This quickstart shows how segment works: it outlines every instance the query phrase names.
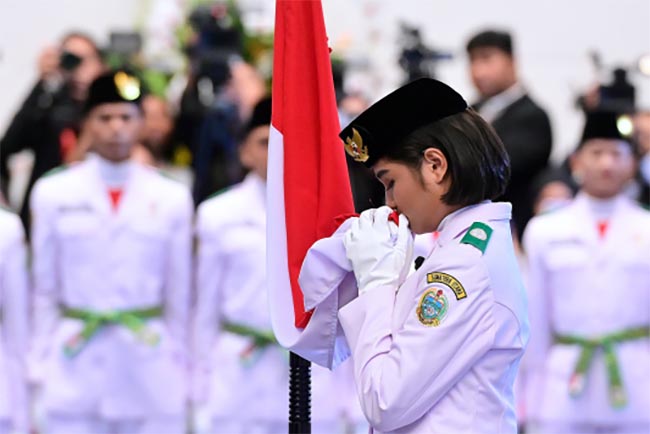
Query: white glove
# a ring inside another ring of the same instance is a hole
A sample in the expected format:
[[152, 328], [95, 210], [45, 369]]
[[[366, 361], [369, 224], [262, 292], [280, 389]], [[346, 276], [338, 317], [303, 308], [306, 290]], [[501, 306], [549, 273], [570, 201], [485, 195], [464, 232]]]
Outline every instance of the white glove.
[[390, 286], [397, 290], [406, 278], [410, 269], [413, 252], [413, 235], [408, 227], [409, 223], [405, 215], [399, 215], [399, 227], [387, 220], [392, 211], [388, 206], [364, 211], [359, 218], [353, 222], [351, 227], [345, 235], [344, 242], [347, 258], [351, 261], [360, 294], [377, 287]]

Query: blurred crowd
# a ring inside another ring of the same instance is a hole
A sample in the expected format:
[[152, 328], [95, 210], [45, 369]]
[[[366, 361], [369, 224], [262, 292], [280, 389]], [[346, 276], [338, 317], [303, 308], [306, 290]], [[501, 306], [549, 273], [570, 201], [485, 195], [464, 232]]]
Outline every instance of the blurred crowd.
[[[83, 433], [286, 432], [288, 357], [272, 336], [265, 289], [266, 167], [271, 112], [270, 79], [256, 63], [250, 46], [271, 48], [266, 37], [253, 42], [229, 6], [200, 7], [191, 14], [182, 47], [188, 62], [177, 97], [170, 77], [147, 68], [135, 52], [109, 53], [84, 32], [70, 32], [38, 57], [38, 79], [0, 137], [0, 199], [8, 208], [8, 190], [16, 176], [14, 156], [29, 149], [34, 159], [19, 208], [0, 210], [0, 432]], [[519, 69], [513, 37], [502, 29], [487, 29], [470, 36], [465, 44], [470, 74], [478, 97], [471, 106], [494, 127], [509, 153], [512, 179], [502, 200], [513, 203], [513, 236], [527, 283], [532, 340], [515, 385], [521, 427], [529, 432], [650, 432], [650, 213], [642, 208], [650, 206], [650, 111], [637, 107], [629, 85], [596, 86], [579, 100], [586, 124], [574, 151], [559, 165], [551, 164], [552, 126], [547, 113], [532, 97]], [[350, 368], [345, 364], [333, 372], [313, 367], [313, 432], [364, 432], [368, 428], [357, 402]], [[357, 212], [384, 204], [384, 191], [371, 172], [350, 159], [348, 166]], [[340, 118], [343, 126], [369, 106], [371, 96], [343, 91], [344, 66], [332, 63]], [[429, 73], [415, 51], [402, 54], [401, 63], [409, 80]], [[418, 248], [425, 256], [436, 235], [419, 237]]]

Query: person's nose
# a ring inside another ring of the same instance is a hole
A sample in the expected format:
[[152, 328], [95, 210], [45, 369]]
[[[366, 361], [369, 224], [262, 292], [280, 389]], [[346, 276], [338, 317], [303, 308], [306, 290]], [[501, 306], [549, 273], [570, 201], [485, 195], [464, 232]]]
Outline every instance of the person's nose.
[[397, 208], [397, 206], [392, 194], [390, 192], [386, 192], [385, 195], [385, 205], [389, 207], [394, 210], [398, 209]]
[[119, 133], [123, 130], [124, 126], [124, 122], [121, 118], [116, 116], [111, 119], [110, 124], [111, 129], [113, 133]]

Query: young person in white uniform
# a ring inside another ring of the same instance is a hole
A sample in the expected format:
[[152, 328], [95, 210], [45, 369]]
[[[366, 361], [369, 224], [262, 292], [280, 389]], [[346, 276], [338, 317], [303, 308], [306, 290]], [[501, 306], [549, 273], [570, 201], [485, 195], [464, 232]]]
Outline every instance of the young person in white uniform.
[[[198, 432], [221, 433], [284, 433], [288, 426], [288, 353], [276, 343], [271, 329], [266, 286], [266, 177], [269, 130], [271, 118], [271, 98], [265, 98], [256, 105], [252, 117], [244, 128], [239, 153], [242, 164], [249, 172], [243, 182], [208, 199], [199, 206], [197, 213], [198, 256], [197, 261], [197, 299], [194, 332], [196, 359], [194, 387]], [[312, 365], [312, 433], [366, 432], [367, 428], [355, 396], [350, 365], [341, 367], [334, 372]]]
[[[466, 104], [465, 100], [449, 86], [432, 79], [419, 79], [400, 88], [370, 107], [341, 132], [347, 152], [356, 160], [371, 167], [386, 189], [386, 207], [364, 211], [346, 234], [343, 242], [357, 281], [359, 296], [339, 310], [339, 319], [352, 353], [357, 390], [363, 411], [375, 432], [424, 433], [516, 433], [513, 384], [528, 337], [525, 293], [516, 260], [510, 228], [511, 204], [491, 202], [503, 193], [509, 178], [509, 161], [504, 146], [492, 128]], [[413, 235], [434, 232], [439, 232], [433, 249], [415, 272], [410, 272], [413, 262]], [[387, 219], [392, 212], [399, 213], [399, 226]]]
[[525, 233], [524, 246], [528, 258], [531, 331], [531, 340], [524, 362], [528, 419], [531, 432], [552, 433], [649, 433], [650, 428], [650, 213], [628, 198], [625, 191], [633, 177], [636, 165], [634, 147], [630, 140], [631, 122], [627, 116], [612, 112], [595, 112], [588, 114], [581, 142], [571, 159], [572, 174], [580, 185], [580, 191], [572, 203], [556, 211], [534, 218]]
[[117, 70], [102, 75], [92, 83], [86, 104], [84, 126], [92, 139], [92, 152], [85, 161], [62, 169], [37, 181], [32, 197], [35, 342], [33, 352], [34, 376], [41, 379], [39, 404], [44, 420], [41, 429], [45, 433], [180, 433], [185, 431], [188, 343], [187, 332], [191, 285], [192, 204], [189, 192], [181, 185], [164, 177], [155, 170], [130, 161], [130, 153], [139, 136], [142, 121], [140, 106], [142, 90], [139, 79], [127, 71]]
[[29, 303], [27, 258], [24, 231], [19, 216], [0, 206], [0, 433], [27, 433], [29, 429], [29, 407], [27, 381], [26, 358], [28, 347]]

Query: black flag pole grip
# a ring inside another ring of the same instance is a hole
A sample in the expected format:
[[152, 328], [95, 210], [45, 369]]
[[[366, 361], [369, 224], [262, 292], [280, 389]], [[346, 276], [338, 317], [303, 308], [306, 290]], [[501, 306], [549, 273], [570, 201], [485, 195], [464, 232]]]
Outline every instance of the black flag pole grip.
[[289, 434], [311, 434], [311, 363], [291, 351], [290, 356], [289, 400]]

